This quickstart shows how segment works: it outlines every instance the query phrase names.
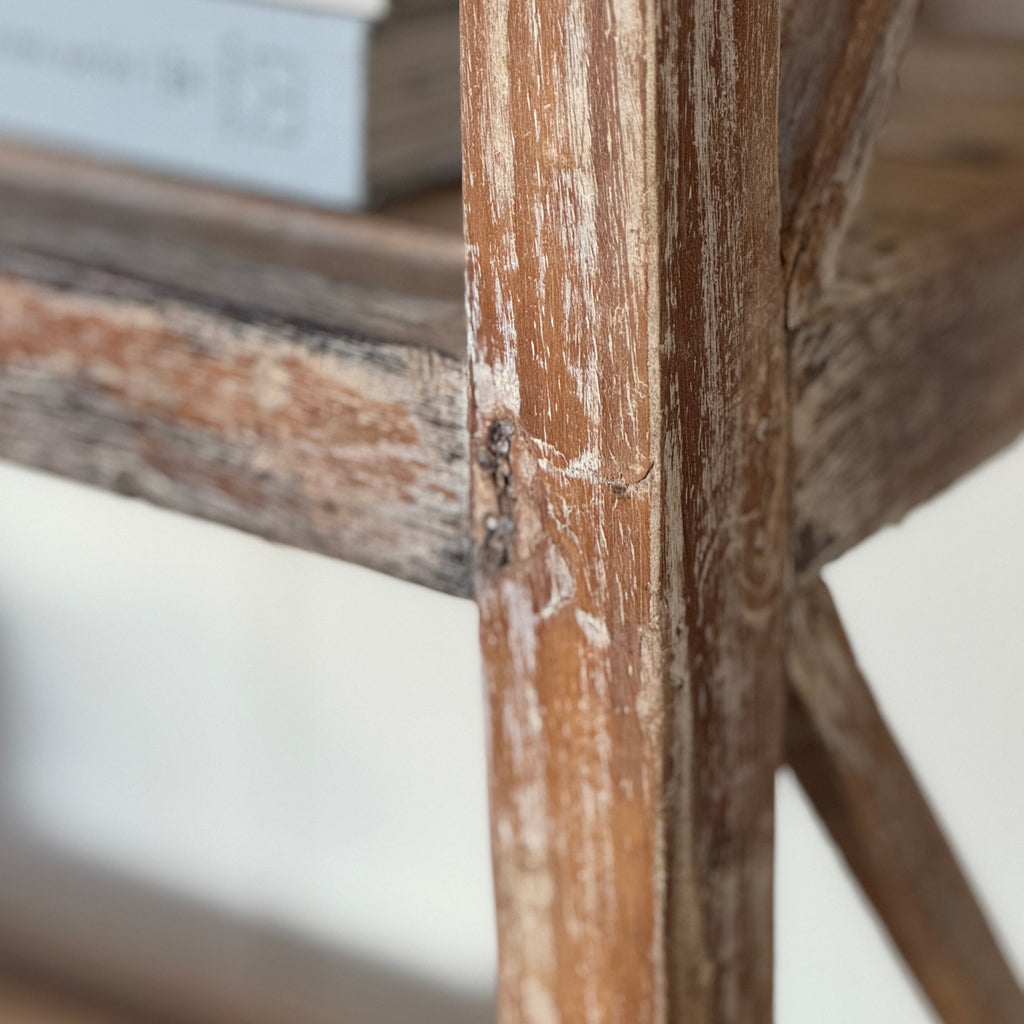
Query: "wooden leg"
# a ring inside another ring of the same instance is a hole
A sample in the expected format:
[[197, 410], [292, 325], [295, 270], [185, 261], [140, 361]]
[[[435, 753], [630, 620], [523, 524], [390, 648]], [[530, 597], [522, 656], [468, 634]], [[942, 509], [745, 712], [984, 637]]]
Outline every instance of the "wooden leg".
[[1024, 998], [926, 800], [888, 730], [860, 673], [825, 585], [818, 582], [796, 593], [791, 612], [787, 659], [791, 696], [787, 738], [788, 760], [925, 992], [946, 1024], [1008, 1024], [1024, 1020]]
[[781, 592], [785, 557], [787, 421], [777, 155], [779, 13], [775, 3], [734, 0], [465, 0], [463, 7], [464, 192], [470, 317], [472, 520], [490, 726], [492, 830], [499, 927], [499, 1018], [502, 1023], [763, 1024], [771, 1019], [773, 780], [781, 733]]

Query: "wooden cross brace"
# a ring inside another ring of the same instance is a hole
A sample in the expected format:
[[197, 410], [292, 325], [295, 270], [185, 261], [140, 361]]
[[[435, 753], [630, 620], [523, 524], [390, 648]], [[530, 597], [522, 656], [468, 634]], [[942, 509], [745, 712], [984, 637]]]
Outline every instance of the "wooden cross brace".
[[[478, 599], [487, 689], [501, 1024], [760, 1024], [772, 1018], [773, 774], [786, 756], [924, 989], [948, 1024], [1024, 1021], [1023, 997], [920, 790], [878, 712], [818, 573], [825, 563], [934, 494], [1024, 430], [1024, 63], [1020, 47], [921, 38], [903, 65], [904, 86], [872, 163], [914, 18], [914, 0], [464, 0], [462, 18], [465, 243], [437, 220], [450, 198], [361, 218], [319, 214], [6, 149], [0, 153], [0, 455]], [[467, 387], [461, 298], [463, 253], [468, 250], [469, 378]]]

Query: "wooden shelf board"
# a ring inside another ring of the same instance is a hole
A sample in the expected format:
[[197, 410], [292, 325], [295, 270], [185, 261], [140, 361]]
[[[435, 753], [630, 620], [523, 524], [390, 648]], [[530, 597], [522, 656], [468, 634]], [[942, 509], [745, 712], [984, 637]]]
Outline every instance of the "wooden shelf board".
[[[68, 226], [65, 240], [70, 246], [77, 235], [102, 224], [124, 236], [208, 249], [213, 259], [218, 255], [243, 255], [270, 268], [300, 268], [352, 284], [383, 287], [398, 291], [462, 301], [463, 250], [461, 240], [461, 208], [458, 185], [437, 188], [387, 204], [374, 212], [357, 214], [334, 212], [166, 177], [5, 142], [0, 145], [0, 193], [8, 210], [20, 209], [22, 216], [64, 220]], [[0, 239], [10, 238], [6, 224]]]

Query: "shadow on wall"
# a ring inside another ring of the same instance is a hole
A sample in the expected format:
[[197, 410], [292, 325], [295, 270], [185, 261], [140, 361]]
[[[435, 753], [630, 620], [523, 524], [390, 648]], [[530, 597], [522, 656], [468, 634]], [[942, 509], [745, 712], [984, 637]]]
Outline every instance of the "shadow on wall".
[[449, 990], [425, 978], [394, 969], [355, 950], [323, 945], [276, 925], [217, 909], [64, 852], [37, 834], [21, 809], [10, 780], [17, 778], [16, 753], [23, 736], [12, 736], [11, 691], [3, 685], [13, 671], [0, 622], [0, 970], [87, 998], [90, 1002], [169, 1024], [443, 1024], [486, 1024], [494, 1019], [492, 999]]

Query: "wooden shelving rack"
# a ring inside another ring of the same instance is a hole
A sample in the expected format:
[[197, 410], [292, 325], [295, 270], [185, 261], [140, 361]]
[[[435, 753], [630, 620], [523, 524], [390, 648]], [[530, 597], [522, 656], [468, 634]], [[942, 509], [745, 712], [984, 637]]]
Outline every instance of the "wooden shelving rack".
[[[464, 598], [481, 591], [485, 651], [503, 651], [494, 630], [537, 630], [541, 640], [532, 711], [508, 695], [509, 678], [491, 666], [491, 704], [528, 730], [559, 715], [543, 631], [581, 585], [575, 561], [543, 578], [562, 587], [530, 622], [500, 622], [496, 594], [515, 550], [495, 547], [505, 506], [488, 508], [505, 440], [529, 436], [522, 422], [470, 437], [463, 276], [462, 204], [454, 188], [360, 217], [326, 214], [7, 147], [0, 152], [0, 456], [371, 568]], [[1024, 1000], [933, 818], [861, 678], [817, 573], [824, 564], [934, 494], [1024, 431], [1024, 44], [919, 33], [896, 74], [913, 4], [861, 4], [849, 30], [813, 47], [814, 5], [789, 0], [782, 34], [781, 209], [786, 311], [788, 434], [767, 415], [756, 442], [787, 465], [788, 545], [771, 588], [788, 610], [767, 616], [784, 634], [788, 757], [926, 992], [948, 1024], [1021, 1021]], [[550, 824], [551, 849], [529, 851], [496, 833], [503, 1022], [580, 1021], [572, 963], [594, 978], [595, 1019], [651, 1024], [668, 1004], [683, 1018], [725, 1024], [769, 1019], [771, 958], [762, 902], [751, 911], [753, 840], [737, 832], [725, 860], [690, 864], [698, 879], [732, 877], [743, 896], [725, 921], [711, 896], [694, 913], [704, 924], [688, 938], [674, 916], [690, 897], [669, 882], [655, 892], [649, 917], [666, 929], [658, 954], [624, 952], [614, 936], [582, 938], [554, 916], [587, 904], [572, 880], [574, 819]], [[499, 762], [491, 788], [497, 816], [514, 830], [516, 797], [561, 784]], [[588, 608], [581, 665], [620, 642], [600, 609]], [[725, 725], [706, 734], [722, 771], [750, 774]], [[603, 878], [601, 890], [647, 902], [643, 868]], [[516, 905], [545, 870], [562, 881], [543, 907]], [[476, 364], [498, 366], [486, 309], [478, 314]], [[897, 76], [898, 88], [847, 229], [846, 216]], [[541, 963], [524, 945], [538, 929], [558, 954]], [[648, 480], [608, 479], [614, 500], [626, 500]], [[603, 756], [634, 771], [614, 729]], [[686, 827], [654, 810], [650, 835]], [[469, 200], [469, 241], [479, 243], [483, 215]], [[468, 152], [486, 151], [485, 126], [467, 142]], [[550, 469], [532, 450], [516, 468]], [[834, 79], [822, 80], [820, 53], [831, 53]], [[598, 748], [580, 739], [583, 761]], [[521, 315], [527, 298], [507, 299]]]

